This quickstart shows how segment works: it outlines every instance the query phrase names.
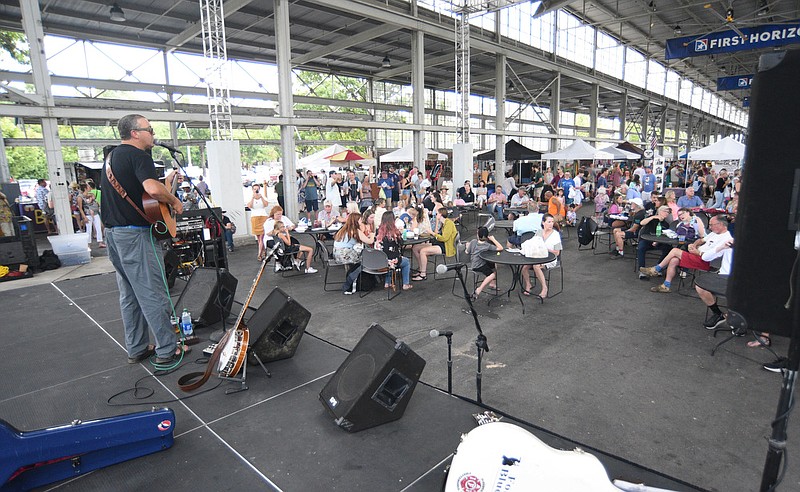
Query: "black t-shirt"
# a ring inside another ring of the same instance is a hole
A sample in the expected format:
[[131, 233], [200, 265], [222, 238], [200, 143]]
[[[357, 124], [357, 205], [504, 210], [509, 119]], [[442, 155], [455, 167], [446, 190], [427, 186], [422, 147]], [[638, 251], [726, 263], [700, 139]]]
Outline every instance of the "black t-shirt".
[[462, 187], [457, 190], [457, 194], [459, 198], [463, 199], [466, 203], [473, 203], [475, 200], [475, 195], [473, 191], [467, 192], [466, 191], [465, 187]]
[[[153, 160], [149, 153], [127, 144], [122, 144], [114, 149], [111, 158], [111, 168], [116, 179], [136, 205], [143, 210], [141, 197], [144, 191], [143, 182], [148, 179], [158, 179]], [[149, 226], [149, 222], [136, 211], [109, 183], [104, 166], [101, 175], [101, 189], [105, 191], [101, 213], [102, 222], [107, 227], [135, 225], [140, 226]]]
[[652, 220], [646, 224], [642, 228], [642, 234], [655, 234], [656, 232], [657, 225], [659, 222], [661, 223], [662, 231], [669, 229], [670, 223], [666, 221]]
[[716, 182], [715, 192], [724, 192], [724, 190], [726, 186], [726, 180], [722, 178], [718, 178]]
[[642, 220], [646, 218], [646, 213], [644, 210], [640, 210], [635, 213], [631, 216], [632, 225], [640, 225]]

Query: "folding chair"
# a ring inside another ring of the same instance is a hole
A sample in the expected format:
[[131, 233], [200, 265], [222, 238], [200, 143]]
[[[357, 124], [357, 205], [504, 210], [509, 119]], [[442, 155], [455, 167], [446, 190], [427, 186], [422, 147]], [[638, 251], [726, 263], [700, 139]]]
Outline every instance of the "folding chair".
[[[357, 280], [358, 284], [358, 290], [361, 290], [362, 277], [364, 274], [381, 275], [382, 282], [378, 283], [385, 283], [385, 275], [391, 272], [391, 284], [389, 289], [387, 289], [387, 300], [390, 300], [400, 294], [403, 288], [396, 288], [395, 276], [398, 270], [389, 266], [387, 255], [383, 251], [370, 248], [366, 248], [362, 251], [361, 272]], [[369, 291], [365, 292], [360, 292], [359, 296], [362, 298], [369, 294]], [[397, 293], [392, 297], [392, 291], [396, 289]]]
[[325, 291], [332, 291], [336, 289], [329, 289], [326, 287], [333, 285], [338, 285], [342, 282], [328, 282], [329, 272], [331, 267], [343, 266], [346, 275], [349, 264], [340, 262], [329, 256], [327, 246], [321, 242], [319, 244], [322, 264], [325, 270], [324, 283], [323, 287]]

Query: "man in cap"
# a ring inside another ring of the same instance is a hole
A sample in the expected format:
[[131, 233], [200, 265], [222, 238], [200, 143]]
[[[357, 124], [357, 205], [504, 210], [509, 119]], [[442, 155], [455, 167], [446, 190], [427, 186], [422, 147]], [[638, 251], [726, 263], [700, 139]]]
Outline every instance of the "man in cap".
[[643, 201], [639, 198], [633, 198], [628, 202], [630, 206], [630, 226], [627, 228], [618, 227], [613, 229], [612, 233], [614, 238], [616, 249], [611, 252], [612, 257], [619, 258], [624, 255], [624, 241], [635, 238], [638, 236], [642, 220], [644, 220], [646, 215], [644, 209]]

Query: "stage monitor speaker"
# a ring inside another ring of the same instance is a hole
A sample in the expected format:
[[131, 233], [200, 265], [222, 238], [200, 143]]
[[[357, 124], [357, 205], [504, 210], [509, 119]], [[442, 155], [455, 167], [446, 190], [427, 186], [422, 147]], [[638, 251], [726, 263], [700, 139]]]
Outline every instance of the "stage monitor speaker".
[[793, 193], [792, 184], [798, 185], [795, 176], [800, 167], [794, 148], [800, 135], [800, 92], [797, 87], [800, 76], [800, 50], [770, 53], [761, 56], [757, 73], [753, 79], [746, 152], [735, 224], [735, 240], [732, 272], [728, 282], [727, 298], [729, 308], [728, 323], [735, 329], [745, 327], [789, 337], [792, 329], [791, 314], [785, 306], [791, 295], [790, 276], [797, 254], [794, 248], [795, 226], [790, 224], [790, 210], [794, 218], [797, 204], [792, 202]]
[[425, 365], [425, 361], [404, 343], [398, 340], [377, 324], [373, 324], [368, 330], [322, 390], [319, 396], [321, 402], [333, 416], [337, 425], [351, 433], [396, 420], [402, 417]]
[[194, 270], [175, 307], [178, 317], [185, 307], [191, 314], [194, 323], [200, 326], [207, 326], [217, 322], [229, 315], [236, 291], [238, 280], [225, 269], [219, 269], [219, 275], [216, 268], [199, 267]]
[[174, 287], [175, 281], [178, 273], [180, 262], [180, 257], [175, 251], [170, 248], [164, 252], [164, 270], [168, 285], [169, 288]]
[[[250, 353], [257, 355], [261, 362], [265, 363], [293, 357], [311, 316], [310, 312], [279, 288], [276, 287], [262, 303], [258, 309], [246, 323], [250, 333], [250, 340], [256, 340], [251, 345]], [[250, 362], [255, 362], [254, 358], [250, 357]]]

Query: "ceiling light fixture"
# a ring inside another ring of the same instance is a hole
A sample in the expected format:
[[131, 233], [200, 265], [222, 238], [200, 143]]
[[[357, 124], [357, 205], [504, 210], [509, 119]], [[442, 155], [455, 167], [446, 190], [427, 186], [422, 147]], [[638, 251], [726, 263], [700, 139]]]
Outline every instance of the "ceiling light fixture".
[[389, 58], [387, 54], [382, 61], [382, 65], [381, 63], [382, 68], [391, 68], [392, 66], [390, 58]]
[[125, 22], [126, 18], [124, 13], [117, 3], [114, 3], [110, 10], [110, 15], [109, 17], [111, 21], [116, 22]]
[[769, 8], [766, 0], [762, 0], [759, 4], [759, 9], [757, 12], [757, 16], [764, 16], [768, 14], [769, 10]]
[[654, 13], [655, 11], [656, 13], [657, 9], [656, 6], [654, 2], [655, 1], [650, 1], [648, 5]]
[[682, 34], [682, 30], [679, 24], [674, 27], [674, 32], [677, 36], [678, 35]]

